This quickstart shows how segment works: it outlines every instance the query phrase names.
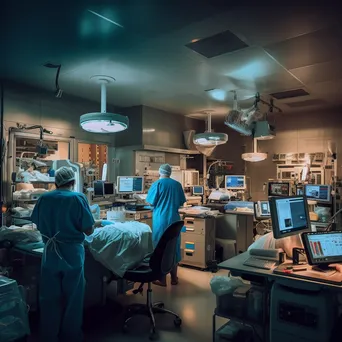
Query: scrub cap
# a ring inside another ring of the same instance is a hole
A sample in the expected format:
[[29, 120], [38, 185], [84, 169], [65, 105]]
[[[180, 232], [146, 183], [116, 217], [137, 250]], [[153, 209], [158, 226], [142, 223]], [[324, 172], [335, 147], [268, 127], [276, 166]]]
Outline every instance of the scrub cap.
[[66, 167], [64, 166], [60, 168], [55, 172], [55, 182], [57, 186], [58, 187], [62, 186], [74, 180], [75, 180], [75, 174], [73, 170], [69, 167]]
[[159, 170], [159, 174], [165, 176], [170, 176], [172, 172], [172, 169], [170, 165], [168, 164], [164, 164], [160, 166]]

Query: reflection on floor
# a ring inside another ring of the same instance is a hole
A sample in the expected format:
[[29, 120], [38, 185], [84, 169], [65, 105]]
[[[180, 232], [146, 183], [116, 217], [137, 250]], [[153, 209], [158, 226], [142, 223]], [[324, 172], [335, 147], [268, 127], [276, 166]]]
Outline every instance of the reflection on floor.
[[[173, 322], [173, 317], [166, 315], [158, 315], [156, 319], [159, 336], [159, 341], [164, 342], [172, 341], [183, 342], [190, 342], [194, 341], [199, 342], [207, 342], [212, 340], [212, 317], [216, 302], [215, 296], [211, 292], [209, 283], [212, 277], [218, 275], [224, 275], [227, 273], [223, 272], [214, 274], [185, 268], [179, 268], [179, 285], [175, 286], [168, 285], [167, 289], [153, 286], [154, 301], [163, 301], [168, 309], [172, 310], [179, 314], [183, 322], [182, 328], [175, 328]], [[145, 340], [149, 341], [149, 328], [150, 326], [148, 318], [137, 316], [130, 321], [129, 326], [129, 331], [126, 335], [122, 333], [122, 310], [125, 305], [136, 302], [144, 302], [146, 298], [144, 292], [144, 296], [129, 294], [120, 300], [121, 306], [117, 304], [112, 304], [100, 309], [93, 309], [86, 313], [85, 318], [85, 342], [111, 342], [115, 341], [126, 342], [132, 342]], [[30, 341], [36, 341], [33, 335]], [[218, 327], [222, 323], [218, 319]]]

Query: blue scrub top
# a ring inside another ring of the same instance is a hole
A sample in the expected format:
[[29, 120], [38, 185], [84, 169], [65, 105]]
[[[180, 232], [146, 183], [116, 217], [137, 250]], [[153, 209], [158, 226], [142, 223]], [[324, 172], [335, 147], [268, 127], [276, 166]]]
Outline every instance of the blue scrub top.
[[[153, 214], [153, 226], [152, 235], [154, 248], [156, 246], [166, 229], [173, 223], [180, 220], [179, 209], [186, 201], [183, 189], [180, 183], [170, 178], [162, 178], [151, 185], [146, 201], [154, 207]], [[180, 262], [180, 243], [177, 252], [177, 262]]]
[[[74, 192], [64, 189], [57, 189], [41, 196], [36, 205], [31, 216], [32, 221], [36, 224], [39, 231], [43, 234], [50, 238], [59, 232], [56, 238], [60, 241], [68, 243], [83, 243], [85, 237], [84, 233], [92, 228], [95, 222], [92, 215], [87, 199], [84, 194]], [[43, 237], [43, 241], [46, 242], [46, 238]]]

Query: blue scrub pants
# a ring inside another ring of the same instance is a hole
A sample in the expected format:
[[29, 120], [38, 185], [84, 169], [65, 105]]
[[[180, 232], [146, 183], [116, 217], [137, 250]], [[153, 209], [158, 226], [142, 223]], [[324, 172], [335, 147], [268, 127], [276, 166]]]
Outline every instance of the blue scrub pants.
[[42, 263], [40, 287], [40, 319], [41, 341], [48, 342], [68, 341], [79, 342], [83, 340], [82, 331], [83, 309], [85, 286], [84, 269], [83, 265], [79, 267], [72, 266], [52, 252], [48, 252], [46, 261]]

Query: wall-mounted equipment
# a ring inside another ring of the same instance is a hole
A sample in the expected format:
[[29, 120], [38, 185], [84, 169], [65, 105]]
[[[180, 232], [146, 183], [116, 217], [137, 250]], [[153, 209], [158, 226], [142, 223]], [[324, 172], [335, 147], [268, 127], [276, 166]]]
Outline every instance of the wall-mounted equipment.
[[113, 113], [108, 113], [106, 107], [106, 89], [107, 85], [112, 84], [115, 80], [114, 78], [107, 76], [97, 75], [90, 78], [95, 81], [101, 85], [101, 112], [90, 113], [84, 114], [80, 117], [80, 126], [86, 131], [94, 133], [114, 133], [122, 131], [127, 129], [129, 125], [129, 121], [128, 117], [119, 114]]

